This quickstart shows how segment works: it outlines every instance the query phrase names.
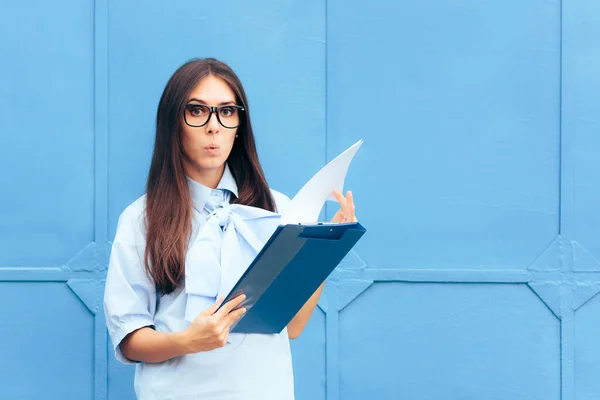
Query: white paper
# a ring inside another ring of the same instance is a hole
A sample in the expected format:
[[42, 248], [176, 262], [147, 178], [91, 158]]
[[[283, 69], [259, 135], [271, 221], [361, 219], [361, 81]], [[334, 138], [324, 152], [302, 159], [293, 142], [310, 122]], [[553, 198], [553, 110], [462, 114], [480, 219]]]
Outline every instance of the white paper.
[[363, 142], [362, 139], [356, 143], [332, 160], [314, 175], [302, 188], [290, 202], [282, 215], [281, 224], [315, 223], [318, 219], [321, 209], [327, 200], [336, 200], [332, 193], [335, 189], [344, 194], [343, 187], [347, 171], [351, 161], [359, 148]]

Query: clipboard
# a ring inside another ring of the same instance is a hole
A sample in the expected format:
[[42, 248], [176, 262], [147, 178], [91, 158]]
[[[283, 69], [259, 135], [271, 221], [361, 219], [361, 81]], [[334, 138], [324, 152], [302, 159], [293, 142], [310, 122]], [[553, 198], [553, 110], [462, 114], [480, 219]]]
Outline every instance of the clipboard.
[[222, 305], [243, 293], [247, 297], [237, 308], [245, 307], [247, 311], [244, 315], [231, 329], [231, 333], [250, 333], [273, 334], [282, 332], [291, 320], [365, 233], [366, 229], [358, 222], [348, 223], [287, 224], [278, 226], [268, 241], [226, 297]]

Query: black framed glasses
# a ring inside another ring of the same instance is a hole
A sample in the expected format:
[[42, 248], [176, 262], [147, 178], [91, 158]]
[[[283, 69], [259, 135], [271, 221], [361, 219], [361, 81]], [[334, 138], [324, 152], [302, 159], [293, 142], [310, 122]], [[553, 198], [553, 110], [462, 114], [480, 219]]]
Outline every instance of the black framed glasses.
[[190, 103], [185, 106], [184, 119], [187, 125], [191, 127], [201, 127], [207, 124], [214, 112], [216, 114], [218, 122], [224, 127], [230, 129], [237, 128], [240, 124], [241, 119], [240, 116], [241, 112], [245, 111], [244, 107], [236, 105], [209, 106], [201, 104], [194, 104]]

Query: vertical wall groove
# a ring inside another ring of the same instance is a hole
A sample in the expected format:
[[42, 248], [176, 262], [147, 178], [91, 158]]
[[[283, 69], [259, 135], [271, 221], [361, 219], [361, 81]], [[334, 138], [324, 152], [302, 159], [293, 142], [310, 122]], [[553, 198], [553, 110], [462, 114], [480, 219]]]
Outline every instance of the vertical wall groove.
[[[559, 5], [559, 89], [559, 113], [558, 117], [559, 125], [558, 200], [559, 198], [558, 219], [558, 229], [559, 235], [565, 235], [565, 221], [565, 217], [572, 218], [571, 210], [568, 206], [572, 199], [569, 195], [570, 188], [565, 192], [571, 181], [569, 178], [567, 169], [572, 168], [571, 160], [565, 145], [567, 141], [564, 136], [563, 113], [564, 95], [563, 80], [563, 49], [564, 35], [563, 22], [564, 18], [563, 11], [564, 2], [560, 0]], [[574, 311], [572, 305], [572, 290], [567, 287], [561, 287], [561, 311], [560, 344], [561, 394], [561, 400], [571, 400], [575, 399], [574, 374]], [[573, 270], [572, 259], [567, 262], [561, 264], [561, 269]], [[568, 229], [566, 233], [571, 234]]]
[[563, 1], [560, 0], [559, 7], [559, 85], [558, 90], [559, 94], [558, 98], [559, 104], [559, 113], [558, 117], [559, 131], [559, 143], [558, 166], [558, 234], [561, 235], [563, 230], [562, 210], [563, 206], [563, 128]]
[[106, 400], [107, 398], [108, 383], [107, 378], [108, 359], [107, 348], [107, 332], [104, 318], [102, 314], [102, 309], [95, 314], [95, 343], [94, 347], [95, 357], [94, 356], [95, 364], [94, 370], [95, 376], [94, 375], [95, 388], [94, 392], [95, 394], [95, 400]]
[[[94, 131], [94, 157], [95, 193], [94, 202], [95, 206], [94, 225], [94, 240], [100, 253], [106, 250], [104, 245], [108, 240], [108, 0], [95, 0], [94, 7], [94, 118], [95, 122]], [[105, 400], [107, 396], [107, 359], [106, 344], [107, 336], [103, 317], [100, 310], [95, 316], [95, 322], [94, 391], [96, 400]], [[106, 257], [101, 257], [102, 261]], [[101, 296], [101, 292], [96, 295]]]
[[102, 246], [108, 239], [108, 0], [96, 0], [94, 11], [94, 122], [94, 143], [95, 149], [94, 154], [95, 190], [94, 241]]
[[339, 284], [336, 282], [329, 286], [327, 294], [328, 298], [328, 305], [326, 315], [326, 396], [327, 400], [339, 400], [340, 385], [339, 378], [339, 312], [337, 306], [337, 299], [339, 295]]
[[561, 400], [575, 400], [574, 346], [574, 311], [572, 305], [572, 291], [570, 287], [563, 286], [561, 289], [561, 349]]
[[[339, 400], [339, 384], [339, 314], [336, 306], [338, 294], [338, 284], [330, 285], [327, 293], [329, 306], [326, 312], [326, 377], [325, 381], [326, 389], [326, 400]], [[328, 89], [329, 71], [328, 59], [329, 47], [328, 0], [324, 0], [324, 20], [325, 26], [324, 33], [325, 37], [324, 56], [324, 89], [325, 99], [324, 103], [325, 115], [325, 163], [328, 163], [330, 146], [329, 139], [329, 93]], [[330, 217], [328, 202], [325, 202], [325, 211], [326, 219]]]
[[[328, 133], [329, 129], [328, 100], [328, 77], [329, 73], [328, 66], [328, 46], [329, 42], [328, 33], [328, 0], [324, 0], [324, 20], [325, 26], [324, 33], [325, 37], [324, 56], [324, 105], [325, 125], [324, 129], [325, 137], [325, 150], [324, 154], [325, 160], [325, 165], [329, 160], [329, 138]], [[329, 215], [328, 201], [325, 204], [325, 215], [328, 219]]]

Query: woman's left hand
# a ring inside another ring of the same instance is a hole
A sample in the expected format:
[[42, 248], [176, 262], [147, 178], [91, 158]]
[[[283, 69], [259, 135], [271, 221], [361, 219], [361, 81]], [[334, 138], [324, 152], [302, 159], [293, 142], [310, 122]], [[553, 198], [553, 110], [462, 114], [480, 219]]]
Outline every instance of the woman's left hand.
[[347, 190], [345, 198], [339, 191], [335, 190], [334, 189], [333, 193], [341, 208], [334, 216], [331, 221], [332, 223], [358, 222], [355, 213], [355, 207], [352, 192]]

